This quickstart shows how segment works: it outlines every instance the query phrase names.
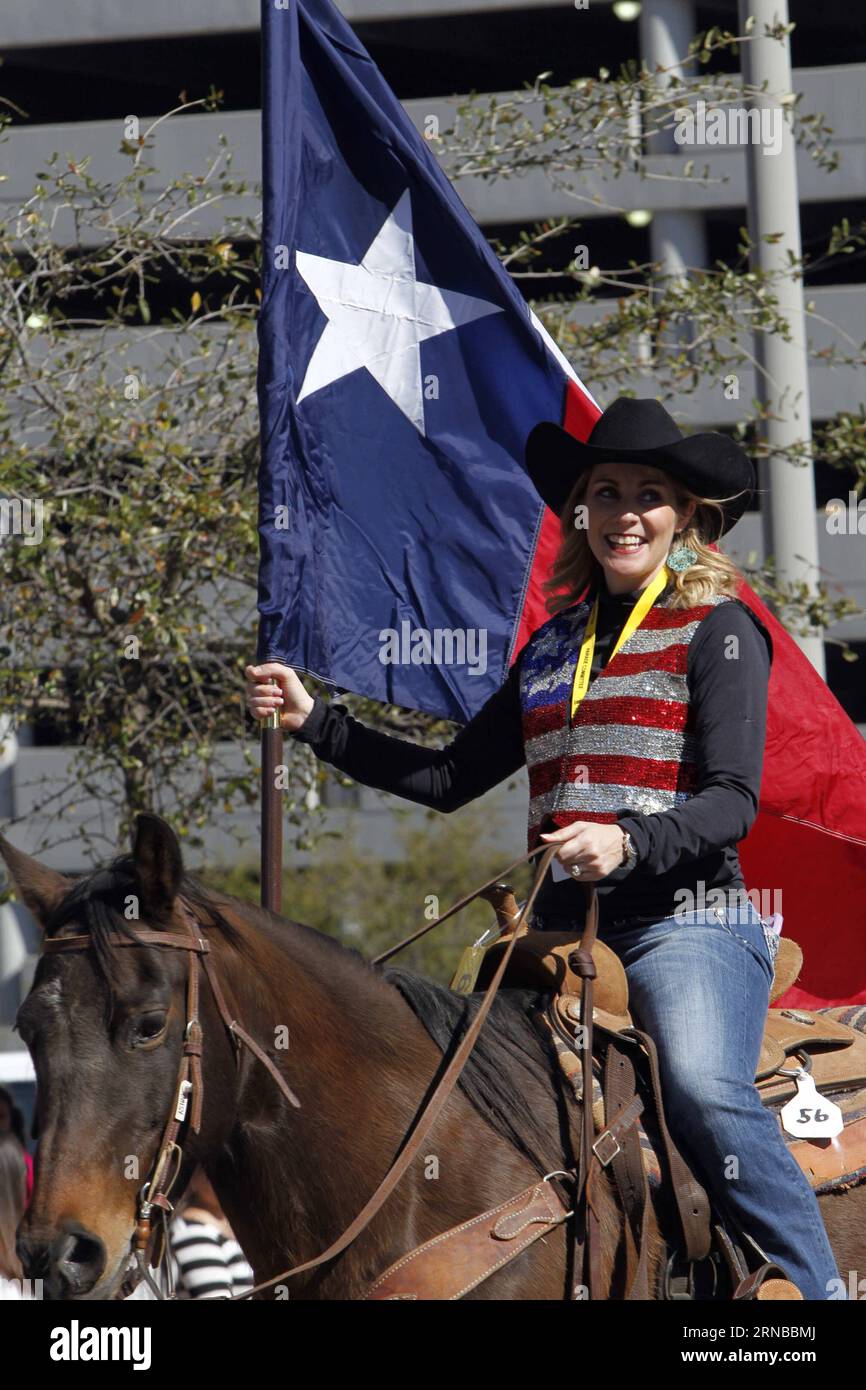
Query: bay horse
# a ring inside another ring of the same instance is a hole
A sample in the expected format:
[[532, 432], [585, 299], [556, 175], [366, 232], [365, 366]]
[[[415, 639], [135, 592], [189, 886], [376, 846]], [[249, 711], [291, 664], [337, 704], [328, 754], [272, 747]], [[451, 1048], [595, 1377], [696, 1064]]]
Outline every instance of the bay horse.
[[[130, 1260], [138, 1193], [151, 1170], [174, 1094], [185, 1024], [187, 952], [144, 945], [118, 951], [110, 934], [178, 930], [179, 898], [189, 904], [208, 939], [210, 958], [231, 1013], [260, 1044], [301, 1103], [294, 1108], [256, 1057], [244, 1052], [239, 1063], [207, 982], [201, 989], [203, 1107], [199, 1133], [187, 1130], [174, 1202], [201, 1163], [260, 1283], [318, 1255], [346, 1229], [387, 1172], [477, 1004], [404, 970], [381, 971], [321, 932], [203, 887], [184, 871], [178, 837], [161, 817], [138, 816], [132, 853], [74, 881], [0, 840], [0, 849], [18, 890], [48, 939], [87, 932], [93, 949], [43, 955], [16, 1024], [33, 1057], [37, 1078], [35, 1187], [17, 1239], [26, 1277], [41, 1280], [47, 1300], [98, 1300], [116, 1297]], [[533, 990], [502, 990], [496, 1000], [461, 1079], [408, 1171], [373, 1220], [341, 1255], [284, 1286], [293, 1300], [357, 1300], [389, 1265], [428, 1239], [510, 1198], [546, 1173], [575, 1167], [581, 1113], [531, 1015], [540, 998]], [[565, 1222], [465, 1296], [481, 1300], [561, 1300], [570, 1297], [571, 1225]], [[864, 1187], [819, 1199], [840, 1269], [863, 1267]], [[602, 1287], [610, 1300], [624, 1297], [622, 1218], [611, 1176], [600, 1170], [596, 1201], [601, 1223]], [[648, 1215], [650, 1296], [661, 1299], [663, 1270], [675, 1237], [673, 1215], [662, 1203]]]

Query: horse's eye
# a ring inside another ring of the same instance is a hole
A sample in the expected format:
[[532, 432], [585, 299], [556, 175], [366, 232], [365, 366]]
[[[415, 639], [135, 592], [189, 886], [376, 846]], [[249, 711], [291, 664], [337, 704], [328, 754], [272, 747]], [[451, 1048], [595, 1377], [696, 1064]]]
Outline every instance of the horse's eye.
[[159, 1037], [166, 1027], [166, 1012], [161, 1010], [147, 1013], [140, 1016], [133, 1023], [131, 1039], [133, 1045], [139, 1045], [150, 1042]]

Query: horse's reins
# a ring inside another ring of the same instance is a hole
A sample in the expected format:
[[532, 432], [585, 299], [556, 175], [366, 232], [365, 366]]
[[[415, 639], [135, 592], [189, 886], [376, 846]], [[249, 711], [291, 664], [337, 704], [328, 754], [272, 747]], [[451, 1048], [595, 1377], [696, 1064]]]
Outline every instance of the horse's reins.
[[[195, 1134], [200, 1131], [203, 1097], [202, 1059], [203, 1037], [199, 1016], [199, 962], [204, 969], [218, 1009], [233, 1044], [236, 1064], [240, 1062], [241, 1043], [265, 1066], [290, 1104], [300, 1109], [300, 1103], [270, 1058], [230, 1013], [211, 962], [209, 943], [188, 903], [180, 896], [175, 904], [187, 928], [186, 934], [142, 928], [134, 937], [112, 932], [106, 940], [117, 947], [142, 945], [185, 950], [189, 955], [186, 1020], [183, 1045], [172, 1106], [150, 1177], [139, 1192], [133, 1253], [142, 1276], [159, 1299], [166, 1297], [147, 1271], [146, 1251], [156, 1233], [152, 1268], [158, 1268], [167, 1251], [166, 1220], [173, 1209], [169, 1197], [181, 1167], [182, 1150], [176, 1139], [187, 1116]], [[522, 923], [528, 918], [557, 846], [537, 846], [427, 924], [370, 962], [380, 964], [455, 914], [522, 865], [542, 853], [530, 894], [518, 912], [508, 943], [471, 1024], [390, 1169], [358, 1215], [330, 1247], [312, 1259], [288, 1269], [231, 1300], [242, 1300], [329, 1261], [349, 1247], [382, 1207], [413, 1160], [457, 1082], [492, 1006], [514, 949]], [[586, 1225], [576, 1241], [577, 1261], [587, 1260], [590, 1296], [601, 1285], [598, 1258], [598, 1221], [592, 1203], [588, 1180], [593, 1131], [592, 1105], [585, 1102], [592, 1094], [592, 987], [596, 972], [591, 953], [598, 927], [598, 903], [593, 884], [588, 883], [587, 921], [580, 942], [571, 957], [571, 966], [583, 981], [580, 1020], [583, 1030], [583, 1123], [574, 1211], [586, 1210]], [[44, 939], [42, 951], [57, 952], [88, 949], [94, 945], [89, 934]], [[159, 1230], [153, 1231], [153, 1209], [162, 1217]]]

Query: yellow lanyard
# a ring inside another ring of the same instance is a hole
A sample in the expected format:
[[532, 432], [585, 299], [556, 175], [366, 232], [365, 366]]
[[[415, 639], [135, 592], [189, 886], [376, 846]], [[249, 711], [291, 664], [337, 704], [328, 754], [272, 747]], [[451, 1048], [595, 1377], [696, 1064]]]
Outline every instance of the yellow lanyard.
[[[599, 601], [597, 596], [586, 628], [577, 663], [572, 690], [571, 717], [573, 719], [588, 689], [594, 650]], [[672, 577], [664, 564], [655, 579], [642, 591], [639, 599], [632, 609], [608, 660], [612, 660], [622, 645], [640, 625], [658, 595]]]

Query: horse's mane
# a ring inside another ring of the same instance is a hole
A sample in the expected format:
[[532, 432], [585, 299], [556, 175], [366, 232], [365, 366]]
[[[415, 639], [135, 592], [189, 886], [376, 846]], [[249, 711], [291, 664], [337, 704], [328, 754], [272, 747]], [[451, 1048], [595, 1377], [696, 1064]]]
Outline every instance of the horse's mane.
[[[568, 1101], [561, 1087], [554, 1090], [551, 1078], [560, 1076], [551, 1045], [531, 1020], [543, 997], [535, 990], [505, 990], [497, 995], [489, 1016], [459, 1079], [459, 1086], [479, 1114], [543, 1174], [562, 1166], [562, 1152], [569, 1142]], [[443, 1053], [442, 1069], [447, 1065], [478, 1006], [480, 999], [458, 996], [433, 981], [401, 969], [378, 970], [356, 951], [301, 923], [292, 923], [292, 939], [302, 954], [323, 952], [330, 957], [325, 967], [332, 979], [335, 973], [362, 971], [370, 982], [395, 988]], [[117, 955], [109, 940], [114, 932], [137, 940], [136, 923], [125, 915], [126, 900], [139, 892], [133, 855], [125, 854], [79, 879], [43, 923], [46, 937], [56, 936], [73, 921], [91, 935], [98, 965], [111, 997], [116, 979]], [[179, 890], [195, 912], [209, 919], [229, 942], [255, 962], [254, 945], [220, 909], [220, 903], [249, 910], [251, 905], [224, 895], [213, 894], [186, 872]], [[257, 929], [278, 940], [267, 927], [278, 922], [265, 912]], [[543, 1121], [544, 1113], [558, 1116], [559, 1128]], [[149, 912], [155, 926], [162, 924]]]
[[[127, 900], [140, 892], [133, 856], [129, 853], [117, 857], [107, 866], [95, 869], [76, 881], [61, 902], [47, 915], [43, 924], [45, 937], [57, 936], [71, 921], [86, 930], [92, 939], [99, 968], [110, 990], [116, 978], [116, 957], [110, 942], [112, 933], [119, 933], [137, 941], [136, 922], [125, 915]], [[235, 946], [242, 950], [245, 944], [243, 934], [221, 911], [217, 901], [193, 876], [184, 873], [179, 891], [194, 909], [211, 917], [219, 930]], [[149, 910], [148, 917], [156, 927], [168, 924]]]
[[[560, 1076], [553, 1049], [533, 1021], [545, 997], [536, 990], [507, 989], [498, 993], [458, 1082], [475, 1109], [494, 1130], [518, 1149], [542, 1175], [562, 1167], [564, 1150], [568, 1156], [570, 1148], [569, 1102], [563, 1089], [553, 1081]], [[479, 1006], [481, 996], [459, 996], [437, 983], [404, 970], [390, 969], [383, 974], [399, 991], [443, 1053], [443, 1068], [448, 1064]], [[559, 1119], [559, 1128], [544, 1121], [545, 1113]]]

